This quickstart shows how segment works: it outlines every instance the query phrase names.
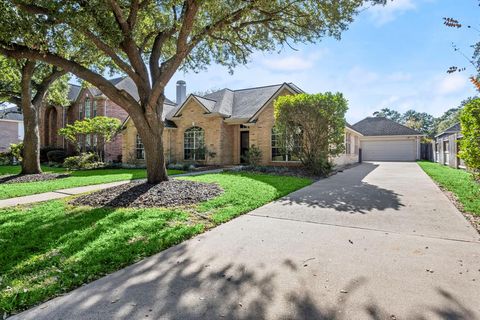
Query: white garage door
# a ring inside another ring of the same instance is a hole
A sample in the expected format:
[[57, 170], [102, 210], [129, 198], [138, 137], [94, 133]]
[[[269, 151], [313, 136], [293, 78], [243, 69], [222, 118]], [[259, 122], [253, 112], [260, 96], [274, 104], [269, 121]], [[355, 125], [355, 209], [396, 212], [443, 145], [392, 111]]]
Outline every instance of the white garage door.
[[416, 140], [405, 140], [382, 140], [362, 141], [362, 159], [366, 161], [416, 161]]

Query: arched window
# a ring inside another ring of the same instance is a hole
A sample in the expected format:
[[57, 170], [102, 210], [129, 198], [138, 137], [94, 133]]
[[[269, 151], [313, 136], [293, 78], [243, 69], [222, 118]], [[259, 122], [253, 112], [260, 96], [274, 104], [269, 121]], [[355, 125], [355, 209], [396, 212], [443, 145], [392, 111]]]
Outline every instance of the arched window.
[[205, 146], [204, 129], [197, 127], [191, 127], [185, 131], [184, 136], [184, 160], [191, 160], [195, 161], [200, 160], [205, 160]]
[[86, 97], [85, 102], [85, 118], [90, 118], [91, 116], [90, 97]]
[[140, 160], [144, 160], [145, 158], [145, 153], [144, 146], [139, 135], [137, 133], [136, 140], [136, 159]]

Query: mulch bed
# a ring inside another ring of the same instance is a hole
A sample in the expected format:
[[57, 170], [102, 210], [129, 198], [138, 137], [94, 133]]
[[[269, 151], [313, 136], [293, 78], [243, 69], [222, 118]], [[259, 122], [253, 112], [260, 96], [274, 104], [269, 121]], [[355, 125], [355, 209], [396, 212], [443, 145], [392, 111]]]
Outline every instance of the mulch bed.
[[21, 175], [23, 174], [13, 175], [4, 175], [0, 176], [0, 184], [19, 183], [36, 182], [41, 181], [45, 181], [63, 178], [69, 177], [70, 175], [69, 174], [47, 173], [42, 173], [40, 174], [27, 174]]
[[216, 184], [205, 183], [183, 180], [172, 180], [156, 184], [150, 184], [144, 181], [136, 181], [126, 184], [106, 189], [81, 196], [72, 200], [69, 204], [76, 205], [83, 205], [95, 207], [117, 207], [136, 208], [159, 207], [172, 207], [193, 204], [214, 198], [224, 191]]

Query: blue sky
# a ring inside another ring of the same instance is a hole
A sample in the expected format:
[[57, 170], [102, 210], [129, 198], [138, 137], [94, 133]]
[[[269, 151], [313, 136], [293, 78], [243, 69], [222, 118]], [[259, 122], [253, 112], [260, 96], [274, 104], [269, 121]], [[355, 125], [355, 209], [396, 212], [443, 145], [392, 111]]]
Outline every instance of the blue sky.
[[456, 18], [466, 25], [474, 25], [479, 29], [478, 18], [480, 11], [477, 0], [394, 0], [385, 7], [368, 8], [361, 13], [339, 41], [332, 39], [324, 39], [316, 44], [297, 46], [298, 52], [286, 48], [280, 53], [254, 53], [249, 64], [237, 67], [231, 76], [223, 66], [213, 65], [198, 74], [178, 72], [167, 87], [167, 97], [175, 99], [175, 81], [184, 79], [187, 83], [187, 92], [203, 91], [207, 89], [227, 87], [233, 89], [289, 82], [293, 82], [298, 86], [309, 93], [336, 91], [342, 92], [349, 101], [347, 120], [353, 123], [383, 107], [388, 107], [402, 111], [413, 109], [438, 116], [467, 97], [475, 95], [474, 87], [469, 83], [468, 78], [473, 72], [473, 67], [469, 67], [465, 72], [448, 75], [446, 71], [451, 65], [468, 66], [468, 62], [451, 48], [451, 43], [456, 43], [469, 57], [472, 51], [469, 46], [478, 40], [478, 33], [470, 29], [453, 29], [444, 27], [442, 18], [446, 16]]

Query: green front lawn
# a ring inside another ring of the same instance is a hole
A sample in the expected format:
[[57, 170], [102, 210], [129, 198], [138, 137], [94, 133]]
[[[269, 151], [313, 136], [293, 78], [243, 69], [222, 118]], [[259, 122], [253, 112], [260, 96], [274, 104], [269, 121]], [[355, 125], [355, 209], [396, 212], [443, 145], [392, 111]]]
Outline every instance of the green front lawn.
[[6, 312], [7, 314], [27, 308], [65, 292], [154, 254], [217, 225], [312, 183], [311, 179], [247, 173], [224, 173], [181, 178], [198, 181], [219, 183], [225, 192], [218, 197], [192, 207], [171, 209], [122, 209], [75, 207], [67, 204], [67, 200], [57, 200], [30, 206], [12, 208], [0, 210], [0, 301], [0, 315]]
[[457, 169], [431, 162], [423, 161], [417, 162], [423, 170], [436, 182], [442, 187], [451, 192], [456, 196], [462, 205], [465, 211], [475, 215], [480, 216], [480, 185], [474, 181], [469, 173], [463, 170]]
[[[35, 194], [68, 188], [84, 186], [118, 181], [146, 178], [146, 169], [96, 169], [94, 170], [82, 170], [70, 172], [70, 177], [46, 181], [22, 183], [0, 184], [0, 199], [5, 199], [15, 197]], [[0, 166], [0, 174], [18, 174], [20, 171], [20, 166]], [[58, 173], [67, 172], [66, 169], [45, 167], [44, 172], [54, 172]], [[183, 171], [177, 170], [168, 170], [168, 175], [173, 175], [183, 173]]]

